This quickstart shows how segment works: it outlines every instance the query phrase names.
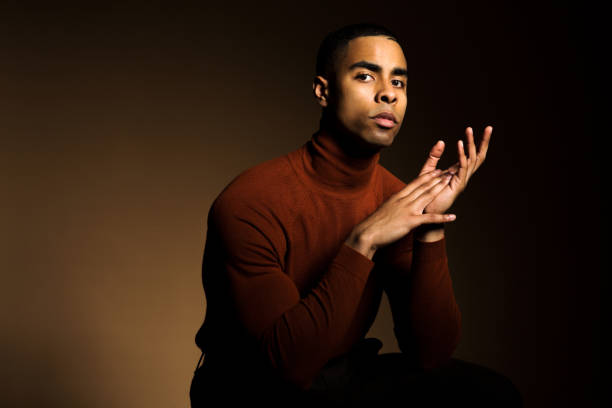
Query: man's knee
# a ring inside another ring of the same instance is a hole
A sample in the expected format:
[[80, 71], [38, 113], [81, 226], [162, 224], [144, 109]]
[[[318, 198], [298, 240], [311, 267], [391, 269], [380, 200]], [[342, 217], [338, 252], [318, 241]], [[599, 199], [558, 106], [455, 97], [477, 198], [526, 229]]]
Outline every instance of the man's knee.
[[507, 377], [501, 374], [497, 373], [496, 374], [498, 377], [496, 386], [492, 388], [494, 394], [498, 399], [500, 407], [523, 407], [523, 400], [522, 396], [520, 392], [514, 383]]
[[506, 376], [496, 371], [484, 366], [456, 359], [451, 362], [453, 373], [447, 377], [448, 381], [455, 381], [459, 392], [463, 396], [468, 400], [473, 400], [476, 406], [519, 407], [523, 407], [523, 399], [521, 393], [513, 382]]

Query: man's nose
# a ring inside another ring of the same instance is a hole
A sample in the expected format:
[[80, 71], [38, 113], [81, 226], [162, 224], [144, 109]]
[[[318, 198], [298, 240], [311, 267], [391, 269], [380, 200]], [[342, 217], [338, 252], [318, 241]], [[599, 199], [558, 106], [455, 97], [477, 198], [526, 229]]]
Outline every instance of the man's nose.
[[396, 102], [397, 98], [396, 91], [390, 84], [383, 84], [379, 90], [377, 94], [377, 102], [393, 103]]

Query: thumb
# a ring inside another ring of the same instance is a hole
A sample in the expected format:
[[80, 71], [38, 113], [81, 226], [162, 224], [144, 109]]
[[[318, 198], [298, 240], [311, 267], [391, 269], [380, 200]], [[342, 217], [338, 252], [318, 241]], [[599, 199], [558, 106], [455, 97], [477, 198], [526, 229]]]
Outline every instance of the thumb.
[[419, 175], [430, 172], [436, 169], [438, 161], [439, 161], [443, 153], [445, 145], [443, 141], [439, 140], [431, 149], [429, 153], [428, 157], [421, 170]]
[[422, 214], [422, 224], [435, 223], [451, 222], [455, 220], [457, 215], [453, 214], [442, 214], [428, 213], [426, 214]]

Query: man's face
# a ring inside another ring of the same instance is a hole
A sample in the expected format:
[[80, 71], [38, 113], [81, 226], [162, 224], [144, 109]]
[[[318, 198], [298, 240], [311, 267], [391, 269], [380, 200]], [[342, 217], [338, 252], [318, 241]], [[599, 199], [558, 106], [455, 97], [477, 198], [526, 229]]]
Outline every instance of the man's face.
[[[339, 58], [336, 65], [336, 83], [330, 91], [330, 109], [336, 113], [337, 123], [345, 133], [357, 138], [357, 142], [370, 148], [379, 148], [391, 145], [402, 124], [407, 102], [406, 89], [406, 62], [402, 49], [398, 43], [383, 36], [364, 36], [355, 38], [349, 42], [344, 56]], [[396, 118], [392, 121], [374, 117], [383, 112], [389, 112]]]

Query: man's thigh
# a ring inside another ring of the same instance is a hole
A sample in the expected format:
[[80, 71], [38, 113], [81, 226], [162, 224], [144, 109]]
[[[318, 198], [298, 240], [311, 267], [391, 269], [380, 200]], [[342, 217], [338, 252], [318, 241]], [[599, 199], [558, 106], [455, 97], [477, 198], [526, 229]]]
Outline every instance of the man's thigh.
[[355, 369], [346, 393], [347, 406], [356, 407], [389, 406], [398, 407], [441, 406], [465, 405], [472, 407], [522, 407], [522, 398], [514, 384], [506, 377], [484, 366], [453, 358], [447, 364], [428, 371], [415, 369], [404, 353], [386, 353], [366, 359], [355, 365]]
[[230, 371], [216, 370], [205, 364], [197, 369], [193, 376], [190, 388], [190, 399], [192, 408], [205, 408], [219, 406], [237, 406], [260, 405], [270, 408], [291, 407], [301, 408], [301, 405], [294, 405], [302, 400], [299, 390], [283, 386], [276, 380], [267, 376], [263, 371], [260, 375], [250, 375], [245, 378], [240, 375], [240, 367]]

